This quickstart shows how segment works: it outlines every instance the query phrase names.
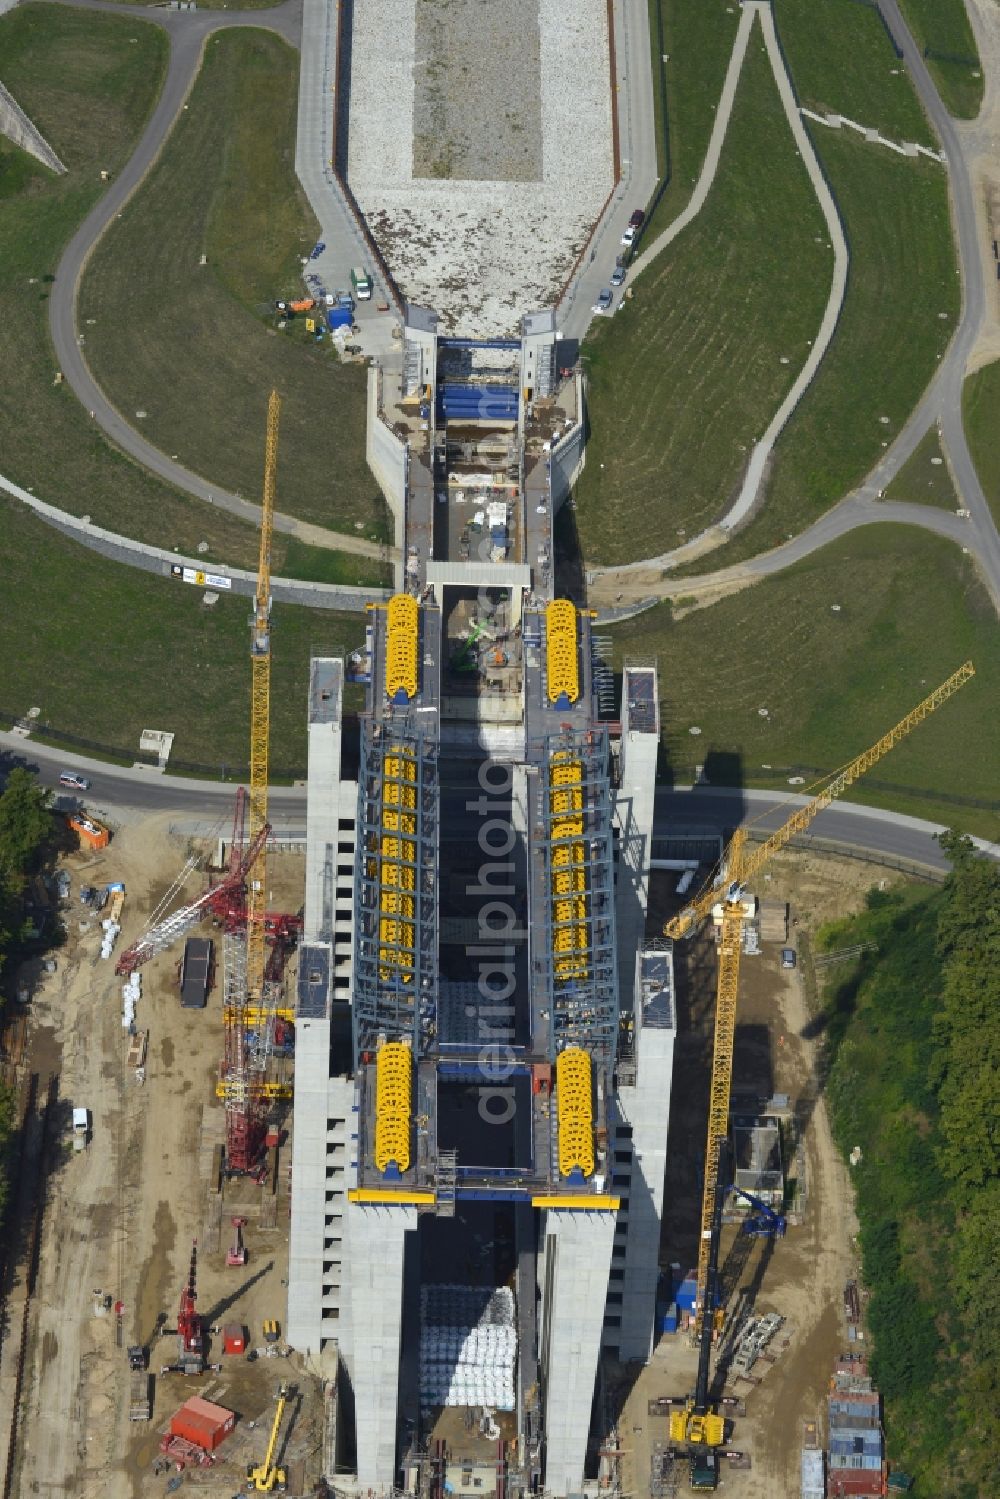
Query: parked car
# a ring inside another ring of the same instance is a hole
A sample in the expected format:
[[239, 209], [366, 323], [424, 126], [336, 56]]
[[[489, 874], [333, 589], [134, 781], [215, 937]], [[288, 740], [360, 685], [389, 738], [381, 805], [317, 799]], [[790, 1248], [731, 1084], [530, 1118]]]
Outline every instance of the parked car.
[[781, 952], [781, 967], [784, 969], [796, 969], [797, 959], [795, 950], [789, 947], [784, 947]]
[[629, 246], [633, 243], [638, 232], [644, 222], [645, 214], [642, 209], [636, 209], [630, 217], [628, 225], [622, 236], [621, 244]]
[[610, 310], [613, 299], [613, 294], [610, 288], [603, 288], [599, 293], [598, 297], [593, 309], [597, 313], [606, 313]]
[[610, 284], [613, 289], [623, 285], [626, 277], [626, 269], [622, 266], [616, 266], [610, 277]]

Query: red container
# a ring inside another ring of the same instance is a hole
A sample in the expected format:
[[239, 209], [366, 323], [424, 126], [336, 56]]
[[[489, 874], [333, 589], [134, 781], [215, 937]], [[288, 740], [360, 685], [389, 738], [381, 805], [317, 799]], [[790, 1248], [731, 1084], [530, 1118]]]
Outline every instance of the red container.
[[242, 1354], [246, 1352], [247, 1342], [245, 1328], [239, 1324], [230, 1323], [223, 1326], [223, 1345], [225, 1354]]
[[884, 1478], [881, 1470], [832, 1470], [828, 1471], [827, 1488], [828, 1499], [838, 1499], [843, 1496], [869, 1496], [882, 1495], [884, 1485]]
[[171, 1417], [170, 1434], [181, 1437], [205, 1451], [215, 1451], [235, 1426], [235, 1413], [196, 1396], [191, 1398]]

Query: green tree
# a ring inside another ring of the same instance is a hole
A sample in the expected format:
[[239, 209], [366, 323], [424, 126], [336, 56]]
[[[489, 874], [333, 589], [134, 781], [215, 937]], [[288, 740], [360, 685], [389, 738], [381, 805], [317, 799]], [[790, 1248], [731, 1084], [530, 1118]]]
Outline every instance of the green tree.
[[23, 894], [28, 879], [38, 868], [45, 848], [52, 836], [52, 823], [48, 792], [41, 788], [31, 773], [20, 767], [11, 771], [0, 799], [0, 964], [13, 942], [19, 938], [24, 927]]

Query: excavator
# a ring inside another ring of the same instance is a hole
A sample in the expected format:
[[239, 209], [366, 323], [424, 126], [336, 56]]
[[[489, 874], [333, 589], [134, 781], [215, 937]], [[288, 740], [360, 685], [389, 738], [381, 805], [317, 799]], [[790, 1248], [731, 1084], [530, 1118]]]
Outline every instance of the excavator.
[[285, 1493], [287, 1485], [287, 1478], [285, 1470], [277, 1467], [274, 1460], [277, 1447], [280, 1428], [287, 1402], [295, 1393], [294, 1387], [283, 1383], [279, 1386], [275, 1415], [266, 1452], [262, 1463], [256, 1467], [248, 1466], [246, 1488], [248, 1492], [267, 1493], [275, 1492]]
[[693, 936], [705, 918], [711, 916], [718, 927], [718, 965], [715, 1022], [695, 1308], [695, 1338], [699, 1352], [695, 1390], [670, 1416], [670, 1440], [690, 1447], [692, 1489], [716, 1489], [719, 1466], [714, 1451], [725, 1442], [725, 1420], [709, 1402], [709, 1372], [713, 1335], [720, 1325], [717, 1290], [721, 1210], [726, 1193], [725, 1166], [737, 998], [744, 922], [757, 908], [749, 886], [773, 856], [813, 822], [813, 818], [976, 674], [973, 664], [967, 661], [879, 740], [835, 774], [810, 802], [795, 809], [778, 830], [748, 852], [746, 828], [736, 828], [726, 851], [724, 878], [709, 882], [694, 899], [666, 923], [663, 934], [675, 942]]

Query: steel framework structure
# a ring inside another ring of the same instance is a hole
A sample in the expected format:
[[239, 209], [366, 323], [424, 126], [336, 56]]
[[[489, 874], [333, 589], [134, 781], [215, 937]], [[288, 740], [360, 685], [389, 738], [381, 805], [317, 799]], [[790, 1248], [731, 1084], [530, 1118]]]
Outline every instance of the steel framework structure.
[[544, 1001], [552, 1016], [548, 1042], [552, 1060], [564, 1046], [580, 1046], [608, 1069], [613, 1065], [618, 1029], [618, 1001], [608, 737], [604, 726], [594, 725], [585, 729], [559, 731], [533, 746], [530, 761], [540, 767], [540, 807], [532, 841], [541, 858], [541, 875], [534, 856], [531, 863], [533, 964], [541, 979]]
[[375, 1054], [380, 1036], [388, 1040], [409, 1039], [416, 1056], [426, 1049], [435, 1032], [438, 978], [437, 907], [439, 797], [436, 736], [416, 725], [415, 716], [408, 713], [394, 714], [380, 726], [367, 717], [362, 718], [354, 895], [355, 927], [354, 992], [352, 1010], [355, 1067], [366, 1053]]

